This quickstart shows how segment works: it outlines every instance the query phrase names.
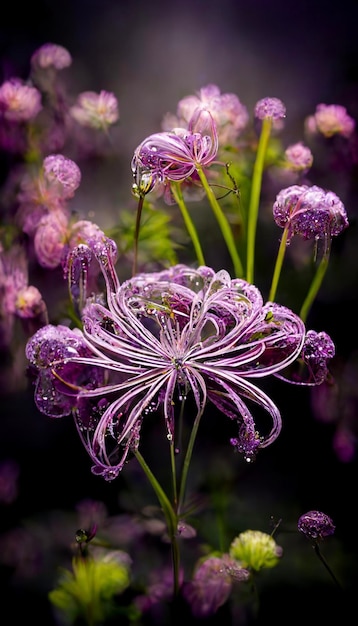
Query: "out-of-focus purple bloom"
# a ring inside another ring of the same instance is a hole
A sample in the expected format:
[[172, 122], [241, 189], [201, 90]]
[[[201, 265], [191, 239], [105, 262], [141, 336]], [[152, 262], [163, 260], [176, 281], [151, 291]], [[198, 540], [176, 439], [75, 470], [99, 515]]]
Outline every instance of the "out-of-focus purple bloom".
[[[159, 570], [151, 570], [150, 575], [151, 579], [145, 594], [137, 596], [134, 601], [135, 605], [141, 612], [146, 613], [150, 612], [156, 614], [157, 610], [160, 614], [160, 610], [164, 602], [172, 600], [173, 596], [173, 573], [171, 568], [164, 567]], [[179, 573], [179, 583], [182, 584], [184, 575], [182, 568]]]
[[61, 70], [72, 65], [72, 57], [68, 50], [62, 46], [52, 43], [46, 43], [37, 49], [33, 54], [30, 61], [32, 67], [35, 69], [39, 68], [44, 69], [53, 68], [57, 70]]
[[197, 166], [207, 167], [213, 162], [217, 155], [218, 149], [218, 141], [216, 125], [210, 112], [204, 109], [197, 108], [189, 122], [188, 129], [176, 128], [169, 132], [159, 132], [148, 137], [136, 148], [132, 161], [132, 170], [135, 182], [134, 191], [144, 195], [153, 189], [156, 184], [168, 181], [184, 181], [195, 173]]
[[297, 172], [305, 173], [309, 170], [313, 163], [313, 156], [311, 150], [301, 142], [296, 143], [291, 145], [285, 150], [285, 165], [291, 170]]
[[32, 318], [44, 312], [46, 308], [44, 301], [40, 292], [35, 286], [28, 286], [18, 291], [15, 304], [15, 310], [17, 315], [22, 318]]
[[[64, 393], [67, 385], [72, 402], [67, 403], [61, 414], [73, 412], [80, 436], [94, 464], [93, 472], [111, 480], [120, 472], [130, 451], [138, 448], [142, 421], [148, 415], [163, 411], [168, 437], [172, 439], [175, 434], [174, 421], [183, 400], [190, 397], [194, 404], [194, 416], [201, 416], [209, 399], [224, 414], [238, 424], [238, 436], [230, 441], [248, 460], [252, 460], [259, 448], [266, 447], [276, 439], [281, 429], [281, 418], [278, 408], [266, 394], [251, 381], [275, 374], [295, 360], [301, 352], [306, 330], [301, 319], [290, 310], [275, 303], [264, 304], [260, 293], [256, 287], [240, 279], [232, 279], [225, 270], [217, 272], [206, 266], [195, 270], [182, 264], [160, 272], [140, 274], [120, 285], [114, 268], [114, 251], [107, 245], [95, 241], [93, 250], [102, 268], [107, 288], [107, 305], [90, 300], [83, 312], [83, 335], [77, 331], [76, 340], [92, 354], [59, 354], [57, 359], [43, 358], [43, 366], [52, 372], [59, 367]], [[259, 435], [249, 403], [255, 404], [266, 410], [272, 421], [271, 431], [263, 437]], [[42, 352], [41, 343], [52, 344], [43, 329], [31, 339], [27, 348], [27, 358], [36, 365], [33, 353]], [[41, 403], [41, 384], [36, 392], [39, 409], [51, 415], [51, 404]], [[101, 386], [95, 385], [93, 374], [97, 369], [104, 381]], [[80, 254], [87, 259], [86, 246], [80, 246]], [[82, 370], [92, 375], [91, 379], [78, 375]], [[77, 374], [73, 379], [71, 366]]]
[[51, 154], [44, 159], [43, 164], [43, 171], [45, 178], [50, 186], [57, 183], [59, 192], [58, 194], [60, 198], [67, 199], [72, 198], [75, 192], [79, 186], [81, 181], [81, 173], [80, 169], [74, 161], [61, 154]]
[[16, 499], [18, 495], [18, 481], [20, 470], [18, 463], [12, 459], [5, 459], [0, 464], [0, 503], [8, 505], [13, 503]]
[[7, 120], [13, 122], [27, 122], [35, 118], [42, 108], [41, 95], [37, 88], [27, 85], [20, 78], [13, 78], [3, 83], [0, 87], [0, 118], [3, 117]]
[[239, 566], [237, 562], [226, 553], [221, 556], [210, 556], [200, 563], [195, 570], [193, 579], [183, 585], [183, 595], [185, 599], [190, 606], [193, 616], [199, 618], [204, 618], [214, 614], [228, 599], [232, 590], [233, 585], [233, 581], [247, 581], [250, 575], [249, 571]]
[[347, 112], [346, 108], [343, 106], [334, 104], [330, 105], [321, 103], [317, 105], [316, 110], [314, 115], [308, 117], [305, 122], [306, 131], [310, 134], [315, 134], [320, 133], [326, 137], [331, 137], [334, 135], [341, 135], [346, 138], [348, 138], [353, 134], [356, 125], [355, 121]]
[[298, 524], [298, 530], [310, 540], [317, 541], [334, 534], [336, 528], [331, 518], [323, 512], [312, 510], [299, 517]]
[[306, 239], [324, 239], [328, 248], [331, 237], [336, 236], [349, 225], [348, 219], [344, 205], [337, 195], [331, 191], [326, 191], [317, 186], [293, 185], [278, 192], [273, 207], [273, 216], [277, 225], [288, 230], [287, 243], [289, 243], [292, 237], [296, 234]]
[[71, 107], [69, 112], [72, 118], [78, 122], [81, 126], [85, 126], [97, 129], [106, 129], [118, 121], [119, 115], [118, 101], [114, 94], [104, 90], [102, 90], [98, 93], [91, 91], [82, 92], [77, 98], [76, 104]]
[[61, 264], [63, 256], [63, 252], [67, 236], [68, 228], [68, 219], [65, 213], [59, 210], [50, 213], [42, 218], [37, 226], [34, 238], [34, 248], [37, 260], [41, 266], [49, 269], [53, 269], [57, 267]]
[[163, 131], [172, 131], [173, 128], [178, 127], [188, 128], [190, 120], [197, 108], [204, 109], [210, 112], [216, 124], [217, 128], [218, 138], [220, 145], [225, 145], [234, 143], [237, 138], [248, 123], [249, 119], [249, 115], [246, 107], [242, 104], [237, 96], [232, 93], [226, 93], [222, 94], [218, 86], [213, 84], [209, 84], [198, 91], [196, 95], [187, 96], [179, 101], [177, 108], [176, 115], [167, 114], [164, 118], [162, 124]]

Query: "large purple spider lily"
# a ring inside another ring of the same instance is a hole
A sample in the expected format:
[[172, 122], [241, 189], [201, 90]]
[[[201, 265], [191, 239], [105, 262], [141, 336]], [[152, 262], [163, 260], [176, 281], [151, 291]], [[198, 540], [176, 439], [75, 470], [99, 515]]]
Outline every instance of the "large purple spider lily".
[[133, 192], [140, 194], [145, 194], [152, 190], [156, 183], [162, 183], [168, 181], [184, 181], [195, 173], [197, 166], [206, 167], [211, 164], [218, 154], [218, 138], [216, 125], [210, 112], [198, 107], [194, 112], [188, 125], [188, 129], [176, 128], [169, 132], [158, 132], [147, 137], [135, 150], [131, 165], [134, 178]]
[[[193, 420], [200, 417], [209, 401], [238, 425], [238, 434], [230, 443], [249, 460], [253, 460], [258, 449], [266, 447], [276, 439], [281, 429], [281, 415], [275, 404], [253, 381], [277, 373], [295, 360], [301, 353], [305, 336], [305, 326], [299, 317], [286, 307], [273, 303], [264, 304], [259, 289], [241, 279], [231, 279], [225, 269], [217, 272], [205, 265], [195, 269], [181, 264], [159, 272], [138, 274], [120, 285], [114, 267], [115, 252], [111, 241], [94, 243], [93, 250], [101, 266], [106, 281], [107, 303], [99, 299], [88, 300], [82, 314], [83, 330], [54, 332], [53, 326], [44, 327], [29, 340], [26, 350], [27, 357], [39, 373], [35, 395], [38, 408], [47, 415], [54, 415], [48, 392], [50, 380], [56, 407], [56, 415], [73, 412], [78, 431], [94, 465], [91, 471], [111, 480], [119, 474], [130, 452], [138, 449], [142, 422], [149, 413], [163, 414], [169, 441], [175, 441], [175, 417], [182, 403], [190, 398], [194, 405]], [[249, 404], [257, 405], [267, 412], [272, 422], [270, 433], [262, 436], [258, 433]], [[89, 249], [82, 245], [79, 249], [88, 258]], [[50, 350], [52, 339], [56, 344], [56, 350]], [[58, 410], [62, 393], [63, 411]], [[79, 251], [73, 253], [78, 260]]]

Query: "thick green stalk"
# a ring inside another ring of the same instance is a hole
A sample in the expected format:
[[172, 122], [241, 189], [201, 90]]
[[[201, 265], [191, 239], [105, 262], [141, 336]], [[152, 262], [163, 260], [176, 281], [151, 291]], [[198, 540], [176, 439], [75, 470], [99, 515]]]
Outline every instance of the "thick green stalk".
[[186, 227], [191, 238], [199, 265], [205, 265], [205, 261], [201, 246], [197, 232], [194, 224], [191, 218], [185, 203], [182, 192], [180, 183], [172, 183], [171, 188], [172, 193], [174, 198], [178, 205], [181, 211]]
[[270, 290], [269, 294], [268, 301], [273, 302], [275, 299], [277, 289], [282, 267], [287, 245], [288, 230], [289, 229], [285, 228], [282, 236], [277, 256]]
[[248, 214], [247, 233], [247, 256], [246, 279], [248, 282], [253, 283], [254, 279], [255, 244], [259, 205], [261, 190], [265, 158], [266, 154], [272, 126], [272, 118], [264, 118], [262, 122], [261, 130], [253, 173]]
[[303, 303], [299, 314], [302, 320], [306, 322], [308, 314], [315, 298], [320, 288], [324, 278], [326, 272], [328, 267], [329, 257], [329, 253], [325, 253], [319, 264], [315, 275], [312, 282], [309, 290]]
[[231, 228], [213, 191], [208, 182], [205, 174], [201, 166], [197, 164], [196, 169], [206, 193], [212, 209], [220, 227], [223, 236], [232, 260], [234, 271], [236, 277], [243, 277], [243, 268], [240, 257], [238, 253]]

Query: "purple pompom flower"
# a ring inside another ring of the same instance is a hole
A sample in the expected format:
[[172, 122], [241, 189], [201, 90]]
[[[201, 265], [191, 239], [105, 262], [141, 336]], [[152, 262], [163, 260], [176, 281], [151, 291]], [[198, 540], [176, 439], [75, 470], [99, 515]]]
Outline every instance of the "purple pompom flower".
[[270, 119], [274, 122], [274, 127], [280, 128], [282, 121], [286, 116], [286, 108], [282, 101], [275, 97], [267, 97], [258, 101], [255, 106], [254, 110], [254, 114], [257, 119], [262, 120], [266, 119]]
[[340, 105], [333, 104], [329, 105], [322, 103], [317, 105], [315, 114], [308, 117], [305, 122], [305, 126], [307, 134], [317, 134], [319, 133], [328, 138], [336, 135], [340, 135], [348, 139], [353, 134], [356, 125], [354, 120], [347, 112], [346, 108]]
[[[111, 480], [120, 472], [130, 451], [138, 449], [142, 421], [150, 414], [163, 413], [168, 439], [174, 440], [176, 414], [185, 398], [193, 403], [193, 419], [201, 417], [209, 400], [238, 426], [238, 435], [230, 442], [248, 460], [252, 460], [259, 448], [264, 448], [276, 440], [281, 428], [281, 416], [275, 404], [253, 381], [276, 373], [296, 359], [301, 352], [306, 329], [300, 318], [287, 308], [273, 303], [264, 304], [260, 293], [256, 287], [240, 279], [232, 279], [225, 270], [217, 272], [205, 265], [196, 270], [181, 264], [160, 272], [139, 274], [120, 285], [114, 267], [114, 247], [97, 240], [92, 247], [102, 269], [107, 287], [107, 304], [90, 300], [82, 313], [83, 333], [77, 331], [76, 340], [83, 349], [81, 353], [71, 355], [64, 344], [55, 360], [42, 357], [43, 366], [51, 371], [60, 369], [61, 387], [65, 393], [67, 384], [72, 401], [67, 404], [68, 414], [72, 408], [80, 436], [94, 464], [93, 472]], [[257, 430], [249, 404], [257, 405], [267, 412], [272, 422], [271, 432], [261, 437]], [[35, 365], [34, 352], [42, 353], [43, 331], [28, 342], [27, 356]], [[91, 251], [83, 245], [79, 248], [83, 257]], [[48, 407], [43, 404], [42, 411], [47, 414]], [[102, 376], [104, 384], [95, 384]], [[54, 329], [54, 343], [59, 343]], [[93, 376], [88, 380], [85, 375], [86, 371]], [[73, 378], [72, 367], [77, 374]]]
[[335, 526], [331, 518], [326, 514], [319, 511], [314, 511], [314, 510], [306, 513], [301, 516], [298, 521], [298, 530], [309, 539], [315, 541], [324, 539], [325, 537], [333, 535], [335, 531]]
[[77, 164], [72, 160], [61, 154], [51, 154], [46, 157], [43, 162], [43, 170], [46, 181], [51, 185], [58, 184], [59, 196], [63, 199], [67, 199], [72, 198], [75, 192], [79, 186], [81, 181], [81, 171]]
[[304, 240], [315, 239], [313, 240], [324, 239], [327, 246], [331, 238], [337, 235], [348, 226], [348, 220], [345, 208], [342, 202], [334, 192], [324, 190], [317, 186], [293, 185], [278, 192], [273, 207], [273, 216], [277, 225], [288, 230], [287, 243], [289, 243], [293, 235], [300, 235]]

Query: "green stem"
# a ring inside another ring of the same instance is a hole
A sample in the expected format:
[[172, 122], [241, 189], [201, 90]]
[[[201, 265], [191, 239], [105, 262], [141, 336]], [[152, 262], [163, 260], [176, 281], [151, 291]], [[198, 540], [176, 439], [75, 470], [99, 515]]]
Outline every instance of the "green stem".
[[198, 430], [202, 413], [200, 411], [196, 417], [191, 432], [184, 460], [182, 472], [181, 477], [179, 497], [178, 506], [178, 514], [179, 514], [184, 503], [185, 494], [187, 479], [188, 472], [193, 451], [194, 444]]
[[164, 513], [167, 525], [168, 533], [170, 540], [172, 552], [173, 568], [174, 595], [177, 596], [179, 589], [179, 571], [180, 559], [179, 548], [177, 540], [177, 532], [178, 518], [167, 496], [142, 456], [137, 449], [134, 453], [137, 460], [142, 468], [155, 492]]
[[178, 205], [180, 209], [187, 229], [192, 241], [195, 251], [199, 265], [205, 265], [205, 261], [204, 257], [197, 232], [194, 224], [191, 218], [185, 203], [182, 192], [180, 183], [172, 183], [171, 188], [174, 198]]
[[269, 295], [268, 301], [273, 302], [275, 299], [277, 288], [285, 254], [287, 245], [288, 230], [289, 229], [285, 228], [282, 236], [277, 256], [270, 290]]
[[255, 243], [259, 206], [265, 158], [266, 154], [272, 126], [272, 117], [263, 119], [254, 168], [251, 189], [250, 200], [248, 212], [247, 239], [247, 257], [246, 280], [252, 284], [254, 280], [254, 271]]
[[213, 191], [208, 182], [205, 174], [201, 166], [197, 164], [196, 169], [206, 193], [212, 209], [220, 227], [223, 236], [232, 260], [234, 271], [236, 277], [243, 277], [243, 268], [236, 246], [231, 228]]
[[328, 267], [329, 257], [329, 253], [325, 253], [318, 266], [316, 273], [312, 282], [309, 290], [303, 303], [299, 314], [302, 320], [302, 321], [306, 322], [309, 311], [318, 292], [320, 288], [324, 278], [326, 272]]
[[144, 200], [144, 195], [140, 195], [138, 201], [135, 229], [134, 238], [134, 255], [132, 271], [133, 277], [137, 273], [138, 253], [138, 246], [140, 226], [142, 212], [143, 208]]

